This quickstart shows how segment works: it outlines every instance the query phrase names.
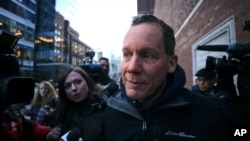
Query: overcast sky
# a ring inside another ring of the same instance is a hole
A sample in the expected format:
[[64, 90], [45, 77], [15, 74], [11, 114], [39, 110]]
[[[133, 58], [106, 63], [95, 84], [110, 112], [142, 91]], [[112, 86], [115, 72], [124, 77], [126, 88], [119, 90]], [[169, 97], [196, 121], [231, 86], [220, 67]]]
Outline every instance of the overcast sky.
[[[97, 50], [101, 50], [105, 53], [106, 51], [110, 50], [114, 52], [121, 52], [123, 38], [131, 22], [133, 16], [137, 15], [137, 1], [135, 0], [75, 0], [56, 0], [56, 10], [63, 15], [65, 19], [69, 20], [72, 27], [79, 32], [80, 36], [80, 40], [93, 48]], [[70, 5], [75, 5], [71, 7]]]

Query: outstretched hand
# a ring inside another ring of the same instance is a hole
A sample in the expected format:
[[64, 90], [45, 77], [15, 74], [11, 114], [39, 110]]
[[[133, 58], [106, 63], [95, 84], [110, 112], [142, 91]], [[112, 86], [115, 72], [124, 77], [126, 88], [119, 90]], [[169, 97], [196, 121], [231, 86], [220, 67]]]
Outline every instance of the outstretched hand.
[[58, 141], [60, 139], [61, 131], [61, 127], [55, 126], [57, 127], [54, 127], [51, 131], [47, 133], [46, 137], [46, 141]]

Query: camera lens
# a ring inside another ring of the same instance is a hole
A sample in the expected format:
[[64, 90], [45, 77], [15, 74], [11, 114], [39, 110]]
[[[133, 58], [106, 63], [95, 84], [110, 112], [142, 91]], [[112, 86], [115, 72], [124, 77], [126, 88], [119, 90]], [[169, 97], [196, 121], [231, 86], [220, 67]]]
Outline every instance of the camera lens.
[[206, 62], [206, 68], [210, 70], [211, 70], [215, 69], [216, 65], [216, 58], [212, 57], [213, 56], [208, 56]]

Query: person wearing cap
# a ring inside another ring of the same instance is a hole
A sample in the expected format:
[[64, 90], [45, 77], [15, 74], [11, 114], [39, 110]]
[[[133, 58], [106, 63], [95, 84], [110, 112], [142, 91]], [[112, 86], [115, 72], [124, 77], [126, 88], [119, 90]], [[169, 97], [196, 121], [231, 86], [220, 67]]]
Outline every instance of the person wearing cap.
[[196, 84], [192, 86], [191, 90], [194, 92], [204, 94], [202, 95], [210, 96], [214, 96], [216, 92], [216, 86], [215, 88], [216, 78], [216, 74], [215, 70], [209, 70], [205, 68], [201, 68], [203, 69], [198, 70], [196, 74], [194, 75], [197, 77], [196, 80]]
[[[227, 88], [222, 88], [217, 84], [216, 83], [218, 80], [218, 75], [215, 70], [210, 70], [205, 68], [201, 68], [203, 69], [198, 70], [196, 74], [194, 75], [198, 78], [196, 78], [196, 84], [191, 87], [191, 91], [195, 92], [193, 93], [203, 94], [203, 95], [211, 97], [221, 108], [222, 113], [225, 123], [229, 126], [228, 129], [233, 128], [241, 126], [246, 126], [250, 127], [250, 121], [244, 110], [232, 94], [231, 92], [226, 89], [231, 87], [229, 84]], [[227, 81], [223, 81], [222, 85], [227, 85]]]

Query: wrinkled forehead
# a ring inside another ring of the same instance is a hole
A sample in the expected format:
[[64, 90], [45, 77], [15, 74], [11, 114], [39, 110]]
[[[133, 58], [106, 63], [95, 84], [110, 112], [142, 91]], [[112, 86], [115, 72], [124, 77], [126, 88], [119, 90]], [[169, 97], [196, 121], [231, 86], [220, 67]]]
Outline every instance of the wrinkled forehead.
[[140, 24], [131, 26], [128, 30], [127, 34], [134, 34], [138, 33], [136, 34], [142, 33], [140, 32], [146, 33], [150, 35], [157, 35], [162, 36], [163, 32], [162, 33], [162, 29], [158, 24], [154, 23], [142, 23]]
[[144, 47], [148, 48], [155, 47], [163, 47], [164, 50], [164, 42], [161, 30], [156, 24], [148, 23], [142, 23], [144, 24], [135, 25], [130, 27], [130, 28], [126, 34], [123, 41], [123, 50], [124, 48], [133, 47]]

